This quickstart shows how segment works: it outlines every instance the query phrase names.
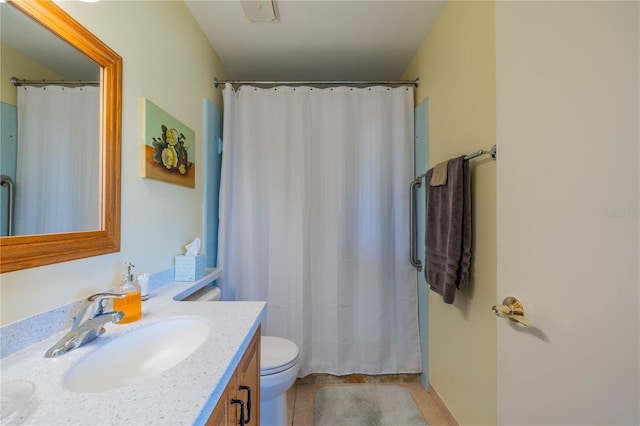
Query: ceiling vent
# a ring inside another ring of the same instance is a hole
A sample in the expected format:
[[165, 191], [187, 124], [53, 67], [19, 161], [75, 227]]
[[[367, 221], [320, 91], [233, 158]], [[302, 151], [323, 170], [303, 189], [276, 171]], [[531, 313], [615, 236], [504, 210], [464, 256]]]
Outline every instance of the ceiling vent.
[[270, 0], [259, 0], [255, 1], [244, 0], [240, 1], [245, 15], [250, 22], [273, 22], [278, 20], [275, 13], [275, 8], [273, 2]]

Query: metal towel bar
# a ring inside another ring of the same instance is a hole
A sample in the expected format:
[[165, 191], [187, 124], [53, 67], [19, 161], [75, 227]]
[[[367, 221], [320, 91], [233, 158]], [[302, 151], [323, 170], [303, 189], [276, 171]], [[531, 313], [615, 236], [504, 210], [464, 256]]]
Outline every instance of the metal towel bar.
[[7, 216], [8, 214], [7, 222], [8, 236], [13, 236], [13, 213], [14, 207], [15, 189], [15, 185], [13, 181], [10, 176], [4, 175], [0, 175], [0, 186], [8, 186]]
[[[426, 176], [426, 172], [414, 178], [410, 185], [410, 262], [412, 266], [416, 268], [418, 272], [422, 271], [422, 262], [417, 258], [416, 247], [416, 227], [415, 196], [415, 189], [422, 187], [422, 179]], [[490, 150], [480, 150], [474, 153], [465, 156], [465, 160], [469, 160], [484, 155], [490, 155], [490, 158], [495, 161], [497, 158], [497, 146], [493, 145]]]
[[417, 270], [419, 273], [422, 269], [422, 265], [421, 261], [417, 258], [416, 249], [416, 233], [415, 190], [416, 188], [420, 188], [422, 184], [422, 175], [412, 181], [410, 185], [410, 262]]

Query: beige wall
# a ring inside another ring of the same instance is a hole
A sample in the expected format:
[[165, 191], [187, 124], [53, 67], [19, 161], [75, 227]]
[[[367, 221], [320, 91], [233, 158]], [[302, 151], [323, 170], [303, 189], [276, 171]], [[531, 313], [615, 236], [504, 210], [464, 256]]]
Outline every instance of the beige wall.
[[496, 2], [497, 139], [502, 154], [497, 164], [498, 180], [498, 295], [513, 295], [521, 301], [531, 325], [527, 331], [511, 326], [509, 321], [498, 320], [498, 419], [500, 425], [640, 425], [640, 320], [638, 309], [640, 298], [640, 242], [638, 238], [640, 222], [640, 1], [580, 1], [572, 2]]
[[[224, 80], [228, 74], [183, 2], [142, 1], [136, 2], [102, 1], [98, 3], [62, 2], [58, 4], [123, 57], [122, 169], [122, 227], [121, 252], [70, 262], [1, 274], [1, 322], [5, 324], [65, 304], [110, 287], [120, 281], [121, 265], [125, 260], [136, 264], [136, 271], [155, 273], [173, 267], [173, 255], [180, 253], [184, 244], [197, 236], [202, 237], [203, 183], [203, 100], [206, 96], [222, 109], [220, 90], [213, 87], [212, 79], [216, 76]], [[140, 100], [146, 97], [196, 131], [196, 165], [196, 188], [192, 189], [140, 178], [140, 169], [142, 150], [140, 114]]]
[[[473, 226], [471, 283], [465, 292], [458, 292], [454, 305], [445, 305], [440, 297], [432, 291], [429, 295], [429, 363], [431, 383], [460, 424], [486, 425], [496, 423], [496, 320], [490, 309], [497, 301], [496, 286], [496, 164], [487, 157], [471, 160]], [[425, 98], [429, 98], [429, 167], [449, 158], [490, 148], [496, 141], [496, 90], [495, 71], [494, 2], [455, 2], [447, 4], [437, 22], [403, 75], [405, 79], [421, 78], [416, 94], [416, 105]]]
[[10, 48], [5, 45], [0, 45], [0, 61], [2, 64], [0, 75], [0, 101], [12, 105], [17, 105], [17, 88], [10, 81], [11, 77], [17, 77], [21, 79], [49, 79], [53, 80], [62, 78], [60, 75]]

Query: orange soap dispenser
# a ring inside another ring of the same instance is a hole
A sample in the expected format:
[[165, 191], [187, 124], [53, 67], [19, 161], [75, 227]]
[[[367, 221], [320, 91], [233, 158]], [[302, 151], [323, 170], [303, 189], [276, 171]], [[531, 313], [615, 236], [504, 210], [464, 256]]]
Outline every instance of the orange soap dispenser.
[[124, 318], [116, 323], [121, 324], [130, 323], [139, 320], [142, 316], [142, 309], [141, 290], [138, 284], [134, 281], [132, 271], [134, 265], [129, 262], [125, 263], [126, 272], [124, 282], [114, 290], [115, 293], [120, 294], [125, 294], [126, 297], [119, 299], [113, 299], [113, 305], [114, 311], [122, 311], [124, 314]]

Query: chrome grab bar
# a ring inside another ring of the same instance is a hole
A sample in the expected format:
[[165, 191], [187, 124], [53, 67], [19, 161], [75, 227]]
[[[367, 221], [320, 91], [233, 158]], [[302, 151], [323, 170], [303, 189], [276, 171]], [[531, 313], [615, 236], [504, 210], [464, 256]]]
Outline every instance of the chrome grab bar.
[[13, 181], [10, 176], [4, 175], [0, 175], [0, 186], [8, 186], [8, 196], [7, 207], [8, 223], [7, 221], [8, 229], [8, 236], [13, 236], [13, 213], [14, 207], [15, 189], [15, 185]]
[[416, 252], [416, 229], [415, 188], [420, 188], [422, 184], [423, 174], [412, 181], [410, 185], [410, 261], [412, 266], [416, 268], [419, 273], [422, 269], [422, 264], [420, 260], [418, 260]]

